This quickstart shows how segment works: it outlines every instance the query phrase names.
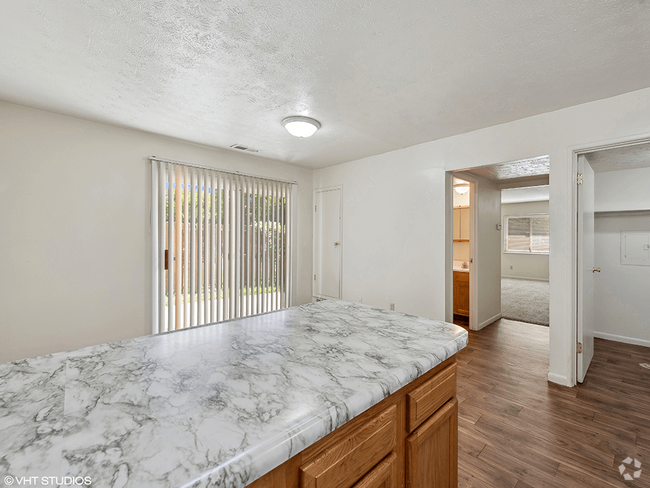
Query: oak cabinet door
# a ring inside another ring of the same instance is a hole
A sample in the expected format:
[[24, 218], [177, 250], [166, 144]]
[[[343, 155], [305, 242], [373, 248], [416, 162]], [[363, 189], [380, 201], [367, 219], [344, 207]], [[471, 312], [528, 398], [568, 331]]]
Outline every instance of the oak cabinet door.
[[393, 452], [382, 461], [374, 468], [362, 479], [358, 483], [353, 486], [353, 488], [398, 488], [398, 476], [397, 455]]
[[406, 470], [407, 488], [456, 488], [458, 483], [458, 404], [455, 398], [448, 402], [419, 427], [407, 438], [406, 447]]

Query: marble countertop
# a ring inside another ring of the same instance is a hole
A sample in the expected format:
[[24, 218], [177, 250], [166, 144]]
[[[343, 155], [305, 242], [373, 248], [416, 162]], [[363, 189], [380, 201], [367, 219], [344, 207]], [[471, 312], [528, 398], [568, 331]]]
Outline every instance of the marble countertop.
[[451, 324], [348, 302], [324, 301], [243, 319], [0, 364], [0, 474], [14, 476], [90, 476], [93, 487], [244, 487], [467, 346], [467, 331]]

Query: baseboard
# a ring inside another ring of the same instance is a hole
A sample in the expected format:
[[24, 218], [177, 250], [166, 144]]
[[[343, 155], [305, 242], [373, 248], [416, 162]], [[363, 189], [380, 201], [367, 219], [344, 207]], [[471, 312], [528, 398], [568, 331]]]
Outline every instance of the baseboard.
[[563, 386], [571, 387], [575, 386], [575, 383], [568, 380], [570, 379], [565, 376], [554, 373], [550, 373], [550, 371], [547, 376], [548, 381]]
[[548, 277], [547, 279], [541, 278], [535, 278], [516, 276], [512, 276], [502, 275], [501, 278], [514, 279], [518, 279], [536, 281], [548, 282], [549, 281]]
[[594, 337], [612, 341], [630, 344], [643, 346], [650, 347], [650, 340], [639, 339], [635, 338], [604, 333], [598, 332], [594, 332]]
[[498, 314], [487, 320], [480, 323], [477, 330], [480, 330], [488, 325], [489, 325], [502, 317], [502, 313], [498, 313]]

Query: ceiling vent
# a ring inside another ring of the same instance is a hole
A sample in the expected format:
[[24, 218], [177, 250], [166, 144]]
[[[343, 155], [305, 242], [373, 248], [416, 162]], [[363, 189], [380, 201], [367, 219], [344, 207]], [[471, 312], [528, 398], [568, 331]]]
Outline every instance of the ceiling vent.
[[248, 152], [255, 153], [259, 152], [259, 150], [250, 148], [241, 144], [234, 144], [230, 146], [230, 147], [237, 150], [244, 151]]

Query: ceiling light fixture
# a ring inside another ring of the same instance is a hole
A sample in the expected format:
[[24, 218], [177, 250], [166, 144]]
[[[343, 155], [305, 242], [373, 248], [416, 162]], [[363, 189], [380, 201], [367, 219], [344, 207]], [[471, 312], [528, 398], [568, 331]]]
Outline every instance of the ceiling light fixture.
[[309, 137], [313, 135], [322, 125], [316, 120], [308, 117], [298, 116], [291, 116], [286, 118], [282, 122], [282, 124], [291, 135], [302, 138]]
[[460, 186], [454, 188], [456, 192], [457, 192], [460, 194], [464, 194], [469, 191], [469, 186]]

